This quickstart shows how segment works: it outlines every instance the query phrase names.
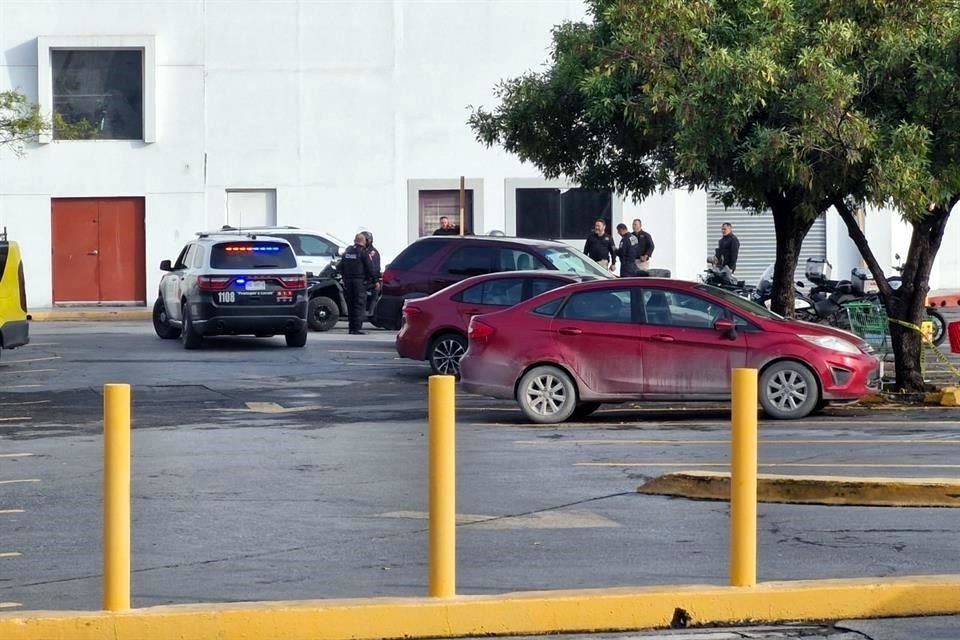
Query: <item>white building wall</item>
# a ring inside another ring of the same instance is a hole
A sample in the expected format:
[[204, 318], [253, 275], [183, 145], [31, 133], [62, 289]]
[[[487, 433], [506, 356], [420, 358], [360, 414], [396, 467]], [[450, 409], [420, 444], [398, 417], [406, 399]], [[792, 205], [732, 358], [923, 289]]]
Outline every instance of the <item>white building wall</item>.
[[[538, 171], [499, 150], [479, 145], [466, 123], [471, 105], [495, 105], [492, 89], [499, 80], [540, 68], [547, 58], [552, 26], [586, 16], [582, 0], [370, 0], [358, 1], [274, 0], [266, 3], [247, 0], [0, 0], [0, 89], [17, 88], [38, 100], [38, 37], [154, 36], [156, 63], [156, 142], [84, 141], [29, 145], [24, 159], [0, 150], [0, 221], [23, 246], [32, 308], [51, 304], [50, 197], [142, 195], [146, 200], [147, 299], [151, 299], [161, 275], [155, 268], [161, 258], [173, 258], [193, 232], [225, 223], [226, 189], [268, 188], [277, 190], [278, 223], [313, 228], [347, 239], [362, 227], [373, 231], [386, 258], [396, 255], [410, 240], [408, 181], [455, 180], [462, 174], [481, 185], [478, 232], [509, 228], [506, 181], [538, 177]], [[685, 279], [695, 277], [715, 239], [706, 237], [705, 194], [678, 192], [653, 197], [638, 206], [626, 200], [618, 209], [624, 222], [639, 216], [657, 241], [654, 263]], [[937, 272], [940, 286], [959, 285], [955, 259]], [[891, 225], [871, 215], [868, 225], [881, 242], [894, 235]], [[960, 236], [960, 223], [951, 223], [951, 239]]]

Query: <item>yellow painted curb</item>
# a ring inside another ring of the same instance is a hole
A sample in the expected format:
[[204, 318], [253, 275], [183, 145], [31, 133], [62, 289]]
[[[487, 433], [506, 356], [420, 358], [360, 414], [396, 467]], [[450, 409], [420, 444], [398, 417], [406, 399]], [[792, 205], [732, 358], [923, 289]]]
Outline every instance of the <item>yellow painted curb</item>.
[[61, 309], [35, 311], [30, 313], [31, 320], [36, 322], [85, 321], [143, 321], [152, 319], [152, 311], [144, 308], [126, 309], [83, 310]]
[[[794, 476], [767, 474], [759, 474], [757, 492], [759, 502], [831, 505], [922, 507], [960, 507], [960, 480], [933, 478], [897, 478], [829, 476]], [[693, 471], [681, 471], [654, 478], [637, 489], [639, 493], [711, 500], [729, 501], [730, 489], [730, 474], [725, 472]]]
[[960, 613], [960, 575], [872, 579], [772, 582], [748, 588], [690, 586], [535, 592], [487, 596], [462, 596], [449, 599], [408, 598], [404, 599], [331, 600], [166, 606], [119, 612], [26, 612], [0, 615], [0, 637], [4, 640], [213, 640], [366, 640], [615, 631], [666, 628], [678, 620], [689, 626], [766, 622], [952, 614]]

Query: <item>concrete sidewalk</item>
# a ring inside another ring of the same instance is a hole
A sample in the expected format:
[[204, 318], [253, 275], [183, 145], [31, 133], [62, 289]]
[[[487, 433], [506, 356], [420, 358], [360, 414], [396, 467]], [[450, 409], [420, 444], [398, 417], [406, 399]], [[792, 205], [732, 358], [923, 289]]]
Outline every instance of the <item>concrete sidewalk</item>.
[[[954, 640], [960, 639], [960, 616], [940, 616], [932, 617], [898, 618], [870, 620], [850, 620], [833, 623], [714, 628], [710, 629], [684, 629], [613, 634], [571, 635], [550, 636], [559, 640], [768, 640]], [[534, 640], [529, 636], [518, 640]]]
[[106, 306], [71, 306], [66, 307], [40, 308], [29, 312], [30, 319], [35, 322], [92, 321], [148, 321], [152, 319], [152, 310], [146, 307], [132, 306], [128, 307]]

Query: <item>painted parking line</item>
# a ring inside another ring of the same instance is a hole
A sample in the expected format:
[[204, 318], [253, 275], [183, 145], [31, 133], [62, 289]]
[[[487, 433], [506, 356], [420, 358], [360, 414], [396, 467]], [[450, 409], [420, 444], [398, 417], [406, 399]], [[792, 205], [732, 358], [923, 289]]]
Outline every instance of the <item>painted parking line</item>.
[[[960, 464], [923, 464], [869, 463], [762, 463], [757, 466], [763, 468], [839, 468], [862, 469], [960, 469]], [[667, 468], [682, 467], [692, 468], [703, 467], [729, 467], [729, 462], [706, 462], [691, 461], [687, 462], [578, 462], [573, 466], [582, 467], [611, 467], [624, 468], [647, 467]]]
[[42, 481], [39, 479], [19, 479], [15, 480], [0, 480], [0, 485], [14, 484], [31, 483], [38, 483]]
[[48, 356], [46, 357], [8, 360], [4, 360], [0, 365], [0, 366], [7, 365], [27, 363], [36, 362], [57, 360], [61, 359], [61, 356]]
[[22, 554], [18, 552], [0, 552], [0, 559], [9, 558], [14, 558], [21, 557]]
[[24, 513], [24, 509], [0, 509], [0, 515], [19, 514]]
[[32, 417], [28, 416], [19, 416], [17, 417], [0, 417], [0, 422], [26, 421], [32, 420]]
[[395, 355], [396, 351], [392, 350], [386, 351], [388, 350], [328, 350], [327, 353], [359, 354], [388, 354]]
[[31, 401], [22, 401], [8, 402], [0, 403], [0, 406], [27, 406], [32, 405], [47, 404], [51, 402], [50, 400], [35, 400]]
[[0, 609], [9, 609], [18, 608], [24, 606], [20, 603], [14, 602], [0, 602]]
[[41, 373], [54, 372], [58, 369], [26, 369], [24, 370], [0, 370], [0, 374], [11, 374], [19, 376], [30, 374]]
[[[536, 445], [544, 446], [567, 445], [590, 446], [649, 445], [677, 445], [682, 446], [691, 445], [695, 446], [700, 445], [712, 446], [719, 445], [728, 445], [732, 442], [728, 439], [683, 440], [679, 439], [636, 439], [624, 440], [608, 439], [604, 440], [596, 439], [561, 439], [543, 440], [523, 440], [513, 441], [517, 445], [529, 446]], [[810, 439], [763, 439], [759, 440], [759, 445], [811, 445], [820, 444], [843, 445], [884, 445], [888, 444], [903, 445], [949, 445], [960, 446], [960, 439], [906, 439], [884, 438], [847, 439], [825, 438], [812, 438]]]
[[0, 454], [0, 458], [19, 458], [30, 457], [34, 455], [33, 453], [29, 453], [23, 452], [25, 453], [6, 453]]
[[35, 388], [39, 388], [43, 386], [39, 384], [20, 384], [16, 385], [4, 385], [4, 390], [15, 389]]
[[[729, 429], [729, 419], [723, 418], [712, 421], [688, 421], [681, 418], [664, 420], [661, 416], [657, 420], [629, 419], [625, 418], [620, 420], [581, 422], [566, 422], [554, 424], [537, 424], [529, 422], [470, 422], [474, 426], [533, 428], [541, 430], [557, 430], [593, 428], [616, 429], [647, 429], [701, 427], [714, 427], [718, 429]], [[866, 420], [834, 418], [812, 421], [762, 421], [757, 424], [763, 429], [839, 428], [856, 427], [885, 427], [896, 426], [913, 428], [917, 426], [944, 427], [960, 427], [960, 420], [953, 421], [939, 420], [925, 420], [914, 417], [908, 420], [874, 419]], [[458, 411], [476, 411], [476, 407], [458, 407]], [[516, 410], [519, 418], [521, 412]]]

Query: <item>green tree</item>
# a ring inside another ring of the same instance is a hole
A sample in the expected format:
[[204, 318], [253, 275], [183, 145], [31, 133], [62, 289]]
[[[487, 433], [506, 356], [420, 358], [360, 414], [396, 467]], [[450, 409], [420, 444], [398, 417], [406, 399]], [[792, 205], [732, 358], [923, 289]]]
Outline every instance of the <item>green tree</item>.
[[33, 103], [21, 92], [12, 90], [0, 92], [0, 148], [7, 147], [19, 156], [23, 155], [25, 143], [34, 140], [38, 135], [56, 133], [57, 139], [93, 139], [97, 137], [97, 129], [86, 119], [75, 122], [68, 122], [58, 113], [53, 114], [52, 118], [45, 118], [38, 105]]
[[[821, 3], [784, 0], [594, 0], [590, 3], [591, 23], [568, 23], [555, 29], [551, 64], [546, 70], [504, 82], [496, 90], [501, 103], [491, 112], [479, 108], [470, 120], [481, 142], [500, 145], [535, 165], [547, 176], [567, 175], [588, 187], [609, 189], [641, 199], [655, 190], [681, 187], [719, 190], [725, 203], [771, 213], [777, 238], [773, 310], [793, 315], [794, 274], [803, 240], [816, 218], [827, 210], [838, 193], [839, 173], [854, 152], [834, 136], [844, 99], [856, 89], [851, 79], [831, 64], [855, 36], [826, 19]], [[844, 123], [844, 138], [860, 136], [857, 122]]]
[[[493, 111], [475, 110], [469, 121], [482, 143], [498, 144], [536, 166], [548, 177], [566, 175], [588, 187], [609, 189], [641, 199], [655, 190], [682, 187], [722, 190], [724, 201], [772, 213], [777, 240], [773, 309], [792, 314], [794, 274], [802, 241], [818, 215], [849, 202], [892, 203], [916, 212], [916, 197], [947, 207], [950, 197], [932, 198], [928, 155], [914, 156], [912, 152], [925, 149], [924, 125], [915, 123], [920, 96], [908, 94], [917, 84], [910, 76], [932, 74], [943, 88], [953, 79], [944, 71], [925, 67], [926, 50], [952, 22], [957, 11], [955, 0], [924, 0], [908, 3], [884, 0], [592, 0], [589, 23], [567, 23], [554, 29], [551, 62], [545, 70], [500, 83], [496, 91], [500, 103]], [[898, 381], [907, 388], [918, 386], [915, 376], [903, 376], [898, 361]], [[909, 266], [904, 278], [916, 281], [921, 271]], [[898, 331], [899, 348], [913, 339]], [[954, 54], [941, 42], [944, 63]], [[930, 215], [912, 216], [930, 225]], [[920, 361], [908, 348], [905, 357]]]
[[22, 155], [24, 143], [33, 139], [39, 135], [51, 130], [51, 123], [43, 118], [37, 105], [31, 103], [22, 93], [15, 91], [0, 92], [0, 147], [6, 146], [18, 155]]
[[[878, 24], [853, 55], [861, 60], [858, 71], [863, 88], [856, 102], [876, 141], [874, 156], [858, 168], [866, 177], [861, 190], [834, 202], [851, 236], [879, 285], [891, 323], [898, 387], [907, 390], [926, 390], [920, 366], [922, 354], [920, 334], [912, 327], [922, 323], [930, 276], [951, 212], [960, 201], [960, 5], [952, 0], [924, 0], [908, 3], [863, 2], [860, 11], [847, 17], [854, 21], [871, 12], [895, 13], [903, 17], [895, 21], [867, 18], [866, 22]], [[855, 219], [855, 206], [862, 201], [894, 206], [912, 227], [911, 239], [902, 274], [902, 284], [895, 290], [889, 286], [884, 271]]]

